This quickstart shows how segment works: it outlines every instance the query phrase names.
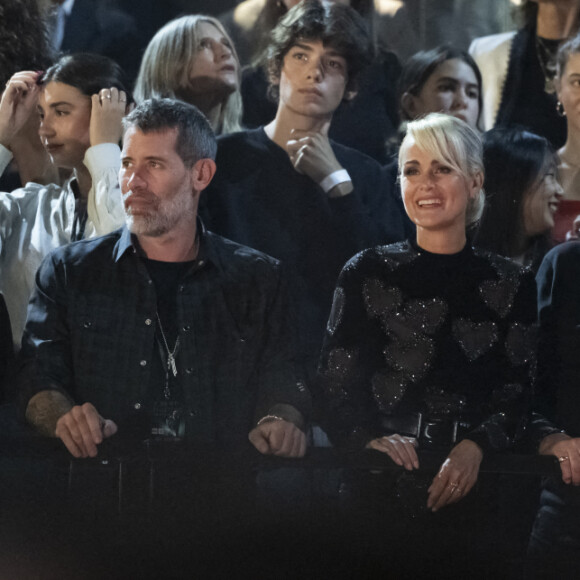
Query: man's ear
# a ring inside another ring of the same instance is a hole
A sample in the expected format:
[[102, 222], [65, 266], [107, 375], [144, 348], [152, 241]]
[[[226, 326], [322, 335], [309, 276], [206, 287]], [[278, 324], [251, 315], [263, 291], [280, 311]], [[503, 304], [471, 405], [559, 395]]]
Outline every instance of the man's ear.
[[408, 92], [406, 92], [401, 96], [400, 104], [402, 109], [407, 115], [410, 119], [414, 119], [417, 115], [417, 109], [415, 100], [415, 96]]
[[217, 168], [215, 162], [211, 159], [205, 158], [197, 161], [194, 165], [191, 170], [192, 173], [193, 187], [197, 192], [200, 192], [206, 188], [214, 177]]

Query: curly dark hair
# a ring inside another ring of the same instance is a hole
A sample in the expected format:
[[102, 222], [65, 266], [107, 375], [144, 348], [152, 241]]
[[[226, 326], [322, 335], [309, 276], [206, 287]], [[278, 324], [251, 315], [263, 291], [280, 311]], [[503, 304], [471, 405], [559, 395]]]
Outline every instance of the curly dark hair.
[[0, 92], [14, 73], [23, 70], [45, 70], [49, 65], [52, 59], [46, 24], [41, 14], [37, 0], [12, 0], [0, 2]]
[[[317, 0], [305, 0], [292, 8], [280, 21], [272, 31], [267, 51], [267, 66], [270, 79], [276, 80], [280, 78], [284, 58], [288, 52], [299, 40], [308, 41], [321, 41], [324, 45], [333, 49], [346, 60], [348, 76], [346, 91], [357, 90], [357, 78], [362, 70], [372, 61], [372, 45], [370, 35], [363, 19], [353, 8], [337, 3], [323, 5]], [[272, 83], [268, 92], [272, 98], [278, 99], [278, 87]]]

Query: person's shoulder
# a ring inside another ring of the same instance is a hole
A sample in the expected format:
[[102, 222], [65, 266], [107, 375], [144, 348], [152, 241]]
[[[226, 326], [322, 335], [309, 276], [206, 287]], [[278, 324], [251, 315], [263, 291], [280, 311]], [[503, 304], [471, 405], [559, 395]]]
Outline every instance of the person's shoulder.
[[217, 140], [218, 146], [218, 156], [227, 153], [241, 153], [238, 149], [240, 147], [248, 148], [248, 147], [260, 150], [265, 149], [265, 134], [263, 128], [259, 127], [260, 128], [245, 130], [219, 136]]
[[264, 158], [269, 155], [269, 143], [262, 127], [238, 132], [220, 136], [217, 141], [218, 147], [216, 159], [217, 171], [216, 177], [219, 179], [224, 175], [235, 175], [250, 172], [263, 165]]
[[475, 58], [481, 55], [491, 53], [497, 50], [501, 50], [510, 44], [517, 33], [517, 31], [511, 31], [477, 38], [472, 41], [468, 52]]
[[90, 263], [102, 259], [103, 254], [111, 255], [122, 234], [123, 229], [119, 229], [102, 236], [76, 241], [57, 248], [51, 251], [50, 258], [53, 263], [61, 263], [68, 266], [83, 267], [86, 263]]
[[380, 172], [381, 166], [378, 161], [377, 161], [368, 155], [358, 150], [339, 143], [333, 140], [330, 140], [331, 146], [337, 158], [341, 164], [350, 164], [359, 167], [372, 168], [372, 169]]
[[393, 269], [414, 259], [418, 256], [408, 240], [405, 240], [391, 244], [375, 246], [364, 250], [358, 253], [349, 260], [345, 265], [343, 269], [344, 273], [354, 272], [363, 273], [373, 270], [380, 266], [382, 268]]
[[251, 269], [265, 272], [270, 271], [278, 271], [281, 266], [280, 261], [265, 253], [245, 245], [241, 244], [210, 231], [206, 231], [205, 236], [208, 244], [214, 257], [220, 261], [220, 265], [224, 270], [239, 269], [242, 271]]
[[550, 264], [555, 268], [559, 268], [563, 267], [567, 269], [573, 269], [580, 272], [580, 242], [576, 241], [569, 241], [556, 246], [549, 251], [544, 258], [543, 264]]
[[531, 269], [516, 262], [510, 258], [495, 253], [487, 250], [475, 247], [473, 250], [474, 255], [481, 261], [484, 266], [491, 266], [497, 274], [499, 278], [517, 279], [518, 278], [529, 278], [533, 279], [534, 275]]
[[10, 192], [0, 192], [0, 205], [7, 207], [13, 204], [18, 207], [23, 218], [32, 213], [40, 212], [54, 215], [56, 208], [61, 208], [67, 197], [74, 195], [67, 187], [63, 187], [57, 184], [40, 184], [33, 182], [28, 182], [24, 186]]

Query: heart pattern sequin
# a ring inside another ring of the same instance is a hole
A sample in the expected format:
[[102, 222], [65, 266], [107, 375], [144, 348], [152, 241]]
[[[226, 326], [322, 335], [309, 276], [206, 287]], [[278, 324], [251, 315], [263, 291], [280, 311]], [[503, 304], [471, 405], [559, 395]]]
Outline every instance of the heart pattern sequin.
[[481, 322], [477, 323], [465, 318], [461, 318], [454, 321], [452, 327], [453, 336], [460, 345], [467, 358], [472, 362], [490, 350], [493, 345], [498, 341], [498, 333], [496, 323], [489, 321]]

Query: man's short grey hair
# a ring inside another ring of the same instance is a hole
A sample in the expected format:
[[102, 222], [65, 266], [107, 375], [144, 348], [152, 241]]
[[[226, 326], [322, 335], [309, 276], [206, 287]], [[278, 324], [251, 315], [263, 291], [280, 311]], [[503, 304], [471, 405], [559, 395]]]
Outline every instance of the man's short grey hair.
[[[465, 122], [452, 116], [439, 113], [432, 113], [424, 117], [408, 123], [407, 132], [399, 151], [399, 175], [402, 171], [402, 160], [407, 149], [413, 144], [436, 160], [450, 166], [467, 180], [471, 179], [478, 173], [484, 174], [482, 142], [478, 134]], [[482, 188], [474, 199], [470, 198], [468, 202], [466, 217], [466, 227], [475, 223], [480, 219], [484, 208], [485, 196]]]
[[160, 132], [170, 129], [177, 129], [176, 151], [186, 167], [191, 168], [198, 160], [207, 158], [215, 160], [217, 149], [216, 137], [207, 118], [195, 106], [173, 99], [164, 98], [145, 100], [123, 119], [123, 128], [124, 132], [133, 127], [144, 133]]

